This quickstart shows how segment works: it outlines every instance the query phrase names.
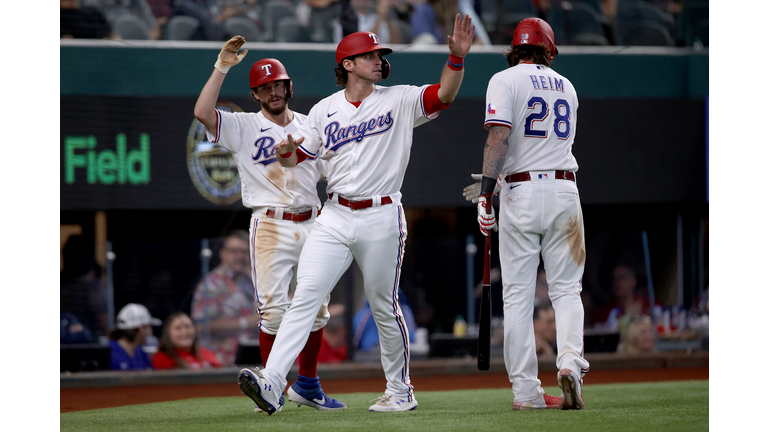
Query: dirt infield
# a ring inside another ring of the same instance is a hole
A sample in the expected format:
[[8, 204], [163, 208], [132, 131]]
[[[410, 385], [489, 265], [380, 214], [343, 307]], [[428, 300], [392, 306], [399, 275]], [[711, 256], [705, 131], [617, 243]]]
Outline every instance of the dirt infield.
[[[214, 397], [243, 396], [236, 384], [234, 375], [232, 384], [153, 385], [94, 388], [70, 388], [60, 389], [60, 413], [76, 411], [204, 397]], [[709, 379], [709, 367], [697, 368], [606, 370], [591, 370], [585, 378], [585, 384], [646, 382]], [[510, 388], [506, 374], [490, 373], [484, 374], [411, 377], [416, 391], [453, 390], [487, 388]], [[323, 389], [330, 394], [362, 392], [380, 392], [385, 388], [386, 382], [382, 374], [382, 378], [342, 379], [322, 380]], [[543, 386], [556, 386], [556, 374], [553, 372], [539, 375]]]

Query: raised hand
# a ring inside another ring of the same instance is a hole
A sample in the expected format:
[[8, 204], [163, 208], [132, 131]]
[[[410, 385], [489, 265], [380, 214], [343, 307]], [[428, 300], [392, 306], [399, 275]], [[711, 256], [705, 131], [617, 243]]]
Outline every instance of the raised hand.
[[246, 55], [248, 51], [247, 49], [238, 54], [238, 52], [244, 43], [246, 42], [244, 37], [240, 36], [235, 36], [226, 42], [218, 56], [218, 59], [215, 66], [220, 72], [226, 74], [229, 69], [240, 62]]
[[451, 54], [458, 57], [463, 57], [469, 52], [474, 37], [475, 27], [472, 23], [472, 19], [467, 15], [465, 15], [462, 21], [460, 14], [457, 14], [455, 19], [453, 35], [447, 36], [447, 42]]

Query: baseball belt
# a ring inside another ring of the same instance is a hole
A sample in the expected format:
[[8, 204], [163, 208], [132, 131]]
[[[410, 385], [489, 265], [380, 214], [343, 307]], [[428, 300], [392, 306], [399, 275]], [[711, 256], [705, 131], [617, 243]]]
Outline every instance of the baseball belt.
[[[349, 207], [353, 210], [358, 210], [373, 207], [373, 199], [354, 201], [338, 196], [338, 203], [343, 206]], [[381, 205], [391, 204], [394, 201], [388, 196], [382, 196], [381, 199]], [[332, 193], [328, 195], [329, 199], [333, 199], [334, 194]]]
[[[302, 222], [311, 219], [314, 211], [310, 210], [302, 213], [293, 213], [283, 212], [281, 220], [288, 220], [296, 222]], [[270, 218], [275, 218], [276, 214], [276, 210], [269, 208], [266, 213], [266, 216]], [[320, 210], [318, 210], [316, 215], [320, 215]]]
[[[505, 181], [508, 183], [528, 181], [531, 181], [531, 176], [529, 172], [519, 172], [521, 173], [512, 174], [505, 177]], [[557, 170], [555, 173], [555, 179], [568, 180], [575, 182], [575, 173], [571, 171], [567, 171]]]

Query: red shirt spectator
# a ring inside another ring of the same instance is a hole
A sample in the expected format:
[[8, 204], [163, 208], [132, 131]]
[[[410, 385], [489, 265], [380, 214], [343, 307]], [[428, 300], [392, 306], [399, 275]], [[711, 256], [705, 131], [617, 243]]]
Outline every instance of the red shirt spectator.
[[[176, 354], [186, 363], [189, 369], [203, 369], [221, 367], [220, 363], [213, 352], [203, 347], [198, 347], [199, 356], [195, 356], [191, 350], [186, 350], [179, 348], [175, 349]], [[162, 351], [158, 351], [154, 358], [152, 363], [155, 369], [172, 369], [181, 368], [171, 356]]]
[[158, 350], [153, 360], [153, 366], [157, 369], [192, 369], [196, 370], [214, 367], [221, 367], [221, 362], [212, 351], [198, 345], [195, 328], [190, 317], [182, 312], [175, 312], [166, 319]]

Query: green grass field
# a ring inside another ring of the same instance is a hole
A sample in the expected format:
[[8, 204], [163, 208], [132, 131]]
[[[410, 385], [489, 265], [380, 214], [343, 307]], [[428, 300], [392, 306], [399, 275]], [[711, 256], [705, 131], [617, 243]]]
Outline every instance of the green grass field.
[[[544, 410], [515, 412], [511, 410], [512, 390], [470, 390], [415, 393], [420, 406], [414, 411], [395, 413], [371, 413], [367, 411], [369, 401], [381, 395], [376, 393], [360, 393], [332, 395], [348, 405], [348, 410], [332, 412], [319, 411], [289, 402], [282, 412], [271, 415], [253, 413], [254, 404], [248, 397], [205, 398], [66, 413], [60, 414], [60, 431], [209, 431], [228, 430], [333, 432], [354, 431], [584, 431], [592, 432], [668, 431], [696, 431], [709, 429], [709, 380], [653, 383], [587, 385], [584, 389], [585, 411]], [[559, 395], [558, 387], [546, 387], [547, 394]]]

